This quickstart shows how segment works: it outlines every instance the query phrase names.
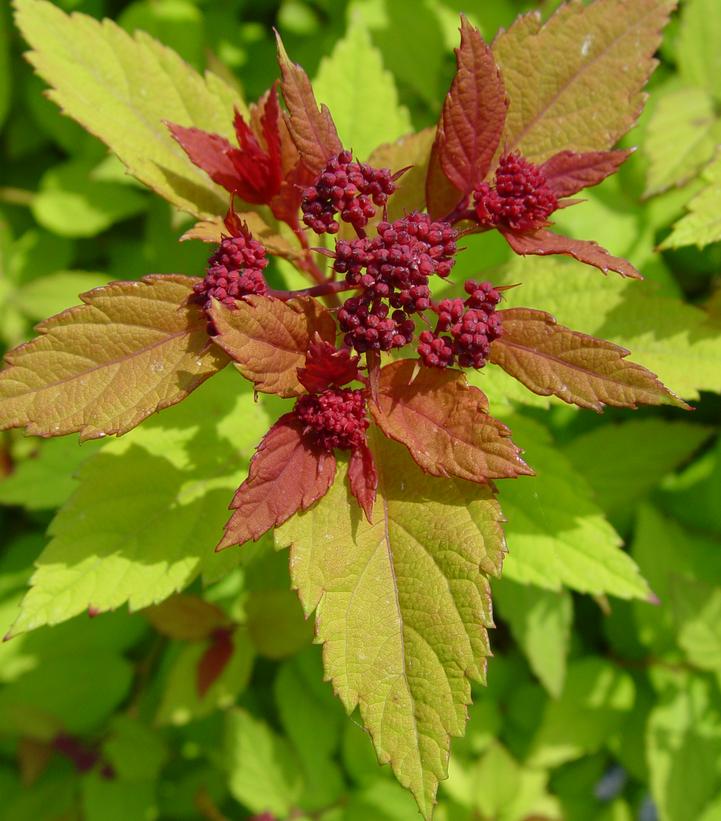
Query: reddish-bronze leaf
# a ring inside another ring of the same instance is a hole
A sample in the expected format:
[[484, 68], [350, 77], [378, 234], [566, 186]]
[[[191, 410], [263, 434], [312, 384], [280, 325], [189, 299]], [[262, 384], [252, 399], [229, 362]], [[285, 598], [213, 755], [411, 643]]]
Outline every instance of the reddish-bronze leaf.
[[620, 166], [633, 152], [632, 149], [611, 151], [578, 153], [569, 151], [559, 152], [542, 164], [541, 170], [549, 187], [558, 198], [571, 196], [581, 190], [598, 184], [615, 172]]
[[604, 151], [610, 149], [635, 122], [641, 111], [645, 100], [643, 89], [656, 64], [653, 56], [660, 43], [661, 33], [675, 5], [675, 0], [596, 0], [592, 3], [566, 2], [542, 26], [540, 15], [532, 13], [520, 18], [494, 41], [493, 48], [510, 101], [502, 143], [507, 151], [518, 149], [532, 162], [541, 163], [560, 151]]
[[302, 425], [292, 412], [281, 417], [263, 438], [250, 463], [248, 479], [239, 487], [230, 506], [233, 511], [217, 550], [257, 539], [270, 529], [281, 524], [297, 512], [305, 510], [326, 493], [334, 479], [336, 466], [335, 458], [332, 454], [320, 453], [308, 447], [302, 438]]
[[[443, 170], [438, 157], [439, 151], [437, 140], [433, 144], [430, 155], [425, 180], [425, 195], [428, 212], [433, 219], [443, 219], [454, 211], [464, 197], [463, 193], [450, 182]], [[436, 136], [441, 132], [441, 125], [439, 124]]]
[[274, 298], [262, 296], [249, 296], [236, 303], [235, 309], [230, 309], [218, 303], [213, 304], [210, 313], [218, 333], [213, 339], [233, 360], [239, 371], [248, 379], [254, 382], [258, 391], [276, 394], [288, 398], [303, 394], [305, 390], [298, 377], [298, 369], [305, 365], [306, 352], [316, 332], [323, 341], [334, 342], [337, 329], [332, 316], [318, 301], [308, 297], [285, 302]]
[[329, 110], [324, 104], [319, 108], [309, 79], [302, 67], [294, 63], [289, 59], [279, 35], [277, 35], [278, 59], [282, 77], [281, 88], [289, 115], [286, 120], [291, 135], [304, 164], [314, 175], [319, 173], [327, 163], [328, 159], [342, 151], [342, 144], [339, 138]]
[[366, 444], [356, 449], [351, 452], [348, 468], [348, 479], [350, 490], [363, 510], [368, 521], [372, 524], [372, 513], [375, 500], [378, 482], [378, 476], [372, 453]]
[[413, 380], [418, 363], [414, 360], [399, 360], [382, 368], [377, 398], [370, 405], [372, 416], [385, 435], [406, 445], [417, 464], [429, 474], [446, 477], [451, 476], [482, 483], [498, 478], [509, 478], [533, 473], [520, 456], [520, 451], [510, 439], [510, 430], [487, 413], [488, 407], [485, 395], [475, 387], [469, 386], [463, 374], [458, 370], [422, 368]]
[[502, 80], [491, 50], [476, 29], [462, 15], [461, 20], [461, 43], [456, 52], [457, 70], [444, 104], [432, 154], [426, 191], [436, 211], [436, 199], [445, 200], [448, 192], [441, 192], [440, 198], [436, 189], [439, 185], [438, 165], [452, 186], [463, 195], [469, 194], [483, 182], [498, 148], [505, 121], [508, 104]]
[[298, 376], [299, 380], [309, 393], [316, 393], [324, 390], [332, 385], [342, 386], [356, 379], [358, 375], [358, 356], [352, 356], [347, 348], [338, 349], [333, 345], [323, 340], [316, 334], [308, 346], [305, 367], [298, 369]]
[[546, 312], [525, 308], [515, 308], [498, 312], [503, 324], [503, 335], [492, 343], [490, 359], [532, 391], [543, 396], [554, 395], [566, 402], [601, 412], [604, 405], [635, 408], [640, 404], [674, 404], [688, 408], [686, 404], [667, 389], [650, 371], [625, 359], [629, 351], [612, 343], [573, 331], [557, 324], [554, 318]]
[[175, 275], [151, 275], [139, 281], [117, 282], [92, 290], [80, 297], [84, 304], [70, 309], [41, 323], [37, 328], [41, 336], [7, 353], [7, 366], [0, 374], [0, 428], [26, 427], [28, 433], [48, 437], [80, 432], [82, 440], [127, 432], [152, 413], [181, 401], [195, 388], [227, 364], [227, 356], [207, 338], [207, 318], [199, 306], [187, 303], [197, 278]]
[[238, 174], [228, 155], [235, 149], [229, 141], [220, 135], [210, 133], [194, 127], [185, 127], [172, 123], [165, 123], [172, 135], [186, 153], [193, 163], [207, 173], [212, 180], [230, 192], [237, 190]]
[[198, 696], [202, 699], [208, 690], [221, 674], [231, 659], [234, 651], [233, 634], [232, 629], [227, 627], [218, 629], [213, 633], [210, 643], [199, 660], [197, 670], [196, 685]]
[[597, 268], [603, 272], [614, 271], [627, 278], [642, 279], [641, 275], [627, 260], [614, 256], [593, 241], [573, 239], [542, 229], [534, 232], [524, 233], [516, 233], [509, 231], [502, 231], [503, 235], [514, 252], [520, 255], [565, 255], [570, 256], [581, 262]]
[[[234, 212], [234, 216], [241, 224], [245, 224], [255, 239], [261, 242], [269, 253], [293, 261], [301, 257], [301, 253], [298, 247], [293, 247], [285, 237], [278, 233], [277, 224], [275, 227], [256, 211]], [[218, 245], [224, 236], [228, 236], [233, 233], [228, 227], [222, 217], [218, 216], [198, 221], [180, 237], [180, 241], [197, 240]]]
[[195, 595], [176, 594], [155, 605], [144, 609], [142, 613], [159, 633], [174, 639], [189, 641], [198, 641], [208, 638], [216, 629], [230, 625], [230, 620], [223, 610]]

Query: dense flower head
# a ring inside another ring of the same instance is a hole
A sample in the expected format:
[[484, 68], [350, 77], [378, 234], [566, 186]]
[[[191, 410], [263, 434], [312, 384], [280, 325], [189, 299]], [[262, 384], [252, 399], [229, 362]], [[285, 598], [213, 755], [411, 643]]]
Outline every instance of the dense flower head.
[[304, 395], [298, 398], [294, 410], [297, 417], [304, 426], [303, 433], [310, 443], [329, 453], [336, 449], [355, 449], [365, 444], [365, 437], [369, 422], [366, 415], [364, 391], [331, 387], [319, 393]]
[[495, 174], [494, 184], [483, 183], [474, 193], [474, 206], [476, 216], [480, 224], [490, 227], [503, 227], [520, 232], [533, 231], [546, 225], [549, 216], [558, 206], [558, 200], [547, 184], [540, 167], [526, 160], [518, 151], [502, 156]]
[[434, 309], [438, 317], [435, 331], [424, 330], [419, 337], [418, 353], [422, 362], [429, 367], [447, 367], [457, 362], [462, 367], [482, 368], [486, 363], [491, 343], [502, 334], [502, 325], [495, 310], [500, 298], [500, 293], [487, 282], [480, 283], [470, 279], [464, 286], [469, 296], [465, 301], [459, 298], [442, 300]]
[[237, 236], [224, 237], [209, 260], [206, 275], [194, 288], [196, 299], [207, 307], [211, 299], [215, 299], [232, 309], [237, 299], [248, 294], [263, 294], [267, 292], [267, 285], [263, 275], [263, 270], [268, 263], [264, 246], [253, 237], [244, 225]]
[[305, 189], [301, 205], [305, 224], [318, 234], [329, 233], [336, 234], [340, 227], [335, 215], [353, 226], [360, 233], [376, 214], [376, 207], [385, 206], [389, 197], [396, 189], [390, 169], [376, 169], [366, 163], [353, 162], [351, 151], [343, 151], [336, 156], [331, 158], [313, 185]]
[[344, 333], [344, 343], [360, 353], [370, 350], [385, 351], [404, 346], [411, 341], [414, 330], [414, 323], [403, 310], [397, 309], [391, 312], [389, 306], [379, 299], [375, 299], [364, 296], [357, 296], [347, 299], [338, 313], [339, 326]]

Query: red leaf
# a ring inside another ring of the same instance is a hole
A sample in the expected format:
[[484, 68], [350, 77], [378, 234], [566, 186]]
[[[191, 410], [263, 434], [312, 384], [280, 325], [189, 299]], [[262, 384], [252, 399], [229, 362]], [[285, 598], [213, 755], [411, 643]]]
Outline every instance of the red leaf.
[[509, 478], [533, 473], [520, 457], [520, 452], [510, 439], [510, 430], [487, 413], [488, 404], [485, 395], [477, 388], [469, 386], [460, 370], [421, 368], [417, 377], [412, 379], [418, 364], [415, 360], [400, 360], [382, 368], [376, 401], [370, 403], [372, 416], [385, 435], [406, 445], [417, 464], [427, 473], [443, 477], [453, 476], [480, 483], [499, 478]]
[[369, 447], [365, 445], [352, 451], [350, 457], [348, 471], [348, 479], [350, 488], [370, 523], [372, 523], [372, 513], [378, 482], [378, 476], [372, 454]]
[[232, 630], [228, 628], [220, 628], [215, 631], [210, 644], [206, 649], [198, 662], [196, 684], [198, 696], [202, 699], [207, 691], [222, 673], [232, 657], [234, 649]]
[[308, 348], [305, 368], [298, 368], [298, 379], [309, 393], [317, 393], [324, 390], [332, 385], [341, 386], [356, 379], [358, 375], [358, 357], [353, 357], [348, 349], [336, 349], [334, 345], [324, 340], [316, 333]]
[[330, 113], [325, 105], [318, 107], [310, 81], [302, 67], [290, 61], [279, 35], [277, 35], [278, 59], [282, 77], [281, 87], [289, 115], [286, 119], [290, 133], [305, 165], [315, 176], [321, 171], [331, 157], [341, 152], [342, 146]]
[[520, 255], [551, 255], [558, 254], [571, 256], [581, 262], [597, 268], [606, 273], [610, 270], [618, 273], [624, 277], [635, 279], [642, 279], [641, 275], [627, 260], [613, 256], [603, 248], [593, 241], [577, 240], [545, 230], [539, 230], [531, 233], [515, 233], [508, 231], [502, 231], [503, 235], [514, 252]]
[[461, 21], [461, 43], [456, 52], [457, 70], [444, 104], [431, 161], [428, 190], [432, 201], [435, 197], [436, 178], [435, 163], [439, 164], [448, 181], [465, 196], [478, 188], [486, 177], [497, 149], [504, 126], [508, 104], [502, 80], [490, 48], [478, 32], [463, 15]]
[[238, 489], [230, 507], [233, 511], [217, 550], [255, 540], [272, 528], [281, 524], [297, 512], [305, 510], [327, 492], [335, 476], [335, 457], [331, 454], [319, 453], [309, 448], [303, 440], [301, 424], [292, 412], [281, 417], [265, 435], [251, 461], [248, 478]]
[[166, 124], [172, 135], [186, 153], [192, 162], [206, 172], [212, 180], [229, 191], [236, 191], [239, 183], [238, 173], [228, 154], [236, 150], [229, 141], [219, 135], [210, 133], [194, 127], [189, 128], [168, 122]]
[[604, 405], [635, 408], [640, 404], [674, 404], [688, 408], [686, 404], [662, 385], [653, 373], [640, 366], [625, 360], [629, 352], [613, 343], [586, 335], [556, 324], [555, 318], [546, 312], [525, 308], [515, 308], [498, 312], [503, 324], [503, 335], [492, 343], [490, 359], [532, 391], [543, 396], [554, 395], [566, 402], [601, 412]]
[[231, 310], [218, 303], [212, 305], [210, 313], [218, 335], [213, 338], [217, 345], [229, 354], [242, 374], [255, 383], [256, 390], [288, 398], [302, 394], [305, 390], [298, 377], [298, 369], [305, 367], [307, 350], [316, 333], [327, 341], [335, 341], [336, 329], [333, 317], [318, 301], [306, 296], [286, 302], [265, 296], [248, 296], [236, 303], [236, 308]]
[[633, 152], [632, 150], [619, 150], [615, 151], [591, 152], [578, 153], [570, 151], [559, 152], [541, 165], [540, 169], [545, 177], [548, 186], [558, 198], [570, 196], [585, 188], [597, 185], [607, 177], [616, 172], [619, 167]]

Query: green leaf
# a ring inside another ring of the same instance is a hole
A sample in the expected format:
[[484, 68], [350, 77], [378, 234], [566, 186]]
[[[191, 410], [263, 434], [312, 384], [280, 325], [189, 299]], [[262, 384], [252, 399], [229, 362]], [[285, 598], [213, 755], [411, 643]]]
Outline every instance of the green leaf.
[[142, 212], [148, 201], [144, 194], [126, 185], [112, 182], [96, 181], [90, 175], [95, 163], [78, 160], [55, 166], [45, 173], [41, 179], [39, 192], [33, 200], [32, 211], [37, 222], [46, 229], [62, 236], [71, 237], [94, 237], [115, 223]]
[[52, 440], [38, 440], [35, 450], [26, 458], [20, 461], [12, 474], [0, 481], [0, 505], [20, 505], [29, 510], [42, 510], [56, 508], [63, 504], [76, 488], [75, 475], [77, 470], [97, 449], [97, 443], [87, 442], [81, 445], [73, 438], [59, 438]]
[[142, 32], [138, 32], [132, 37], [111, 21], [99, 22], [84, 15], [67, 16], [52, 3], [41, 0], [16, 0], [17, 24], [33, 50], [28, 56], [39, 75], [52, 86], [49, 96], [67, 114], [108, 145], [133, 175], [176, 206], [198, 216], [224, 214], [227, 209], [227, 195], [190, 161], [164, 125], [164, 120], [232, 137], [233, 106], [246, 113], [245, 107], [232, 88], [214, 74], [199, 75], [175, 53]]
[[641, 111], [645, 97], [642, 90], [655, 66], [653, 55], [660, 42], [660, 34], [674, 5], [674, 0], [598, 0], [592, 4], [566, 3], [542, 26], [540, 16], [528, 14], [520, 18], [494, 41], [494, 52], [500, 67], [510, 102], [505, 132], [501, 142], [508, 151], [519, 148], [531, 161], [540, 162], [562, 150], [589, 151], [610, 149], [635, 122]]
[[313, 633], [312, 624], [305, 619], [297, 595], [289, 589], [251, 592], [245, 606], [249, 635], [257, 652], [262, 656], [273, 659], [281, 659], [295, 654], [312, 642]]
[[12, 86], [11, 80], [10, 61], [11, 56], [10, 49], [10, 37], [8, 16], [5, 6], [0, 9], [0, 127], [1, 129], [10, 106]]
[[650, 280], [642, 283], [606, 278], [575, 263], [541, 258], [532, 260], [515, 260], [498, 272], [493, 281], [497, 284], [522, 284], [504, 293], [504, 307], [531, 305], [554, 315], [559, 323], [588, 334], [614, 342], [630, 350], [634, 360], [656, 373], [659, 379], [678, 395], [688, 399], [696, 399], [700, 390], [721, 391], [721, 370], [718, 365], [721, 348], [718, 331], [705, 312], [692, 305], [663, 293], [658, 285]]
[[308, 614], [317, 608], [317, 639], [325, 644], [325, 673], [349, 713], [358, 705], [381, 762], [390, 762], [398, 780], [413, 793], [424, 816], [430, 816], [438, 781], [446, 775], [450, 735], [462, 735], [470, 693], [469, 677], [482, 680], [489, 648], [485, 629], [490, 623], [490, 596], [487, 574], [498, 575], [504, 551], [499, 508], [488, 488], [459, 480], [439, 480], [421, 473], [403, 447], [373, 431], [371, 445], [379, 474], [377, 509], [384, 514], [371, 526], [351, 502], [345, 481], [346, 463], [339, 463], [336, 481], [326, 496], [312, 508], [290, 520], [275, 533], [279, 544], [291, 546], [290, 564], [293, 583]]
[[570, 663], [564, 689], [559, 699], [546, 701], [537, 729], [533, 736], [527, 763], [535, 767], [553, 767], [599, 750], [610, 736], [622, 726], [627, 712], [633, 707], [635, 694], [634, 682], [630, 675], [601, 658], [588, 656], [580, 660]]
[[527, 448], [527, 459], [536, 471], [536, 477], [517, 482], [504, 482], [500, 488], [502, 505], [508, 519], [507, 532], [509, 552], [504, 564], [504, 576], [514, 581], [558, 591], [564, 585], [585, 593], [614, 595], [623, 598], [646, 598], [649, 594], [649, 589], [631, 558], [620, 549], [620, 537], [605, 518], [582, 474], [575, 470], [552, 440], [547, 430], [537, 423], [518, 415], [505, 419], [518, 441]]
[[665, 689], [648, 722], [646, 738], [651, 790], [662, 821], [686, 821], [691, 818], [700, 818], [706, 806], [717, 797], [721, 788], [721, 708], [717, 691], [708, 679], [687, 674], [676, 676]]
[[195, 388], [227, 364], [227, 357], [207, 339], [207, 318], [200, 307], [188, 302], [196, 279], [179, 275], [151, 275], [138, 282], [117, 282], [81, 295], [83, 304], [48, 319], [37, 327], [40, 337], [6, 354], [7, 367], [0, 373], [0, 408], [3, 414], [0, 428], [26, 427], [28, 433], [49, 437], [78, 431], [83, 439], [127, 432], [152, 413], [184, 400]]
[[82, 802], [84, 821], [144, 821], [155, 816], [157, 812], [155, 793], [155, 785], [151, 782], [129, 782], [105, 778], [101, 774], [92, 772], [83, 779]]
[[674, 225], [672, 232], [661, 244], [660, 249], [677, 248], [694, 244], [701, 248], [711, 243], [721, 240], [721, 155], [718, 155], [704, 171], [701, 177], [705, 184], [699, 193], [695, 195], [688, 205], [688, 213]]
[[128, 715], [116, 715], [110, 723], [110, 735], [103, 744], [103, 753], [119, 778], [125, 781], [155, 780], [167, 757], [166, 747], [158, 732]]
[[713, 98], [701, 88], [681, 87], [663, 95], [657, 104], [646, 127], [644, 149], [649, 161], [646, 183], [645, 197], [657, 194], [673, 186], [681, 186], [690, 180], [713, 156], [721, 131], [721, 125], [715, 115]]
[[137, 0], [124, 8], [118, 19], [119, 24], [131, 34], [137, 30], [146, 32], [177, 52], [185, 60], [197, 67], [203, 65], [205, 45], [204, 15], [195, 4], [186, 0]]
[[682, 10], [680, 32], [678, 40], [677, 57], [680, 74], [686, 80], [707, 90], [720, 102], [721, 92], [718, 81], [721, 74], [721, 51], [718, 46], [721, 41], [721, 21], [718, 14], [718, 8], [713, 0], [685, 0]]
[[578, 472], [582, 473], [593, 490], [596, 499], [607, 514], [620, 517], [623, 522], [637, 507], [639, 502], [670, 472], [689, 459], [709, 437], [710, 429], [700, 425], [649, 418], [599, 426], [573, 439], [563, 450]]
[[702, 670], [717, 671], [721, 672], [721, 587], [712, 585], [705, 582], [692, 580], [680, 576], [672, 579], [671, 590], [671, 598], [674, 614], [678, 625], [678, 643], [684, 651], [689, 662]]
[[265, 408], [254, 403], [251, 394], [236, 374], [228, 372], [192, 397], [188, 402], [116, 441], [108, 444], [81, 468], [77, 490], [50, 526], [52, 540], [37, 561], [37, 568], [13, 633], [60, 622], [89, 608], [102, 611], [128, 604], [133, 611], [158, 602], [191, 583], [202, 572], [218, 573], [218, 568], [231, 566], [238, 560], [233, 550], [222, 556], [212, 552], [227, 517], [227, 505], [245, 470], [258, 438], [269, 423]]
[[59, 271], [51, 275], [33, 279], [17, 291], [13, 300], [31, 320], [40, 320], [58, 313], [77, 302], [78, 295], [100, 286], [108, 284], [111, 278], [106, 274], [77, 271]]
[[229, 774], [229, 787], [233, 796], [255, 813], [269, 812], [285, 818], [300, 796], [302, 789], [302, 778], [298, 763], [287, 741], [279, 737], [264, 723], [243, 710], [238, 709], [228, 712], [226, 724], [225, 759]]
[[337, 42], [330, 56], [322, 59], [313, 85], [318, 101], [327, 105], [331, 112], [343, 145], [351, 149], [359, 160], [365, 161], [376, 146], [384, 142], [391, 142], [412, 130], [409, 113], [405, 107], [400, 106], [393, 76], [384, 69], [381, 54], [372, 44], [369, 33], [360, 15], [352, 15], [345, 37]]
[[207, 643], [192, 643], [182, 646], [172, 660], [165, 682], [155, 721], [159, 725], [184, 725], [191, 721], [208, 716], [219, 710], [225, 710], [235, 703], [238, 696], [248, 684], [253, 666], [254, 652], [244, 627], [239, 627], [232, 634], [233, 654], [226, 665], [201, 697], [198, 692], [198, 666], [206, 650]]
[[494, 583], [493, 588], [495, 605], [502, 618], [509, 624], [512, 635], [527, 657], [530, 666], [551, 695], [559, 697], [563, 688], [573, 615], [572, 599], [568, 591], [552, 592], [535, 587], [520, 585], [505, 578]]

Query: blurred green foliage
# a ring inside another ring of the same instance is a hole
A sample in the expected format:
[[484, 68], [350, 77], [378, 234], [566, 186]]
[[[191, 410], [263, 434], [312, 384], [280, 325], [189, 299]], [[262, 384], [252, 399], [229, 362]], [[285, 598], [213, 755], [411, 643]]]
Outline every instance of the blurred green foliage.
[[[497, 619], [487, 688], [475, 688], [467, 736], [454, 742], [449, 780], [440, 787], [439, 821], [547, 819], [709, 821], [721, 818], [721, 456], [720, 238], [707, 216], [719, 222], [718, 164], [721, 32], [714, 0], [686, 0], [666, 36], [647, 111], [627, 142], [641, 149], [618, 176], [594, 190], [586, 206], [560, 214], [559, 224], [629, 257], [646, 275], [649, 291], [617, 308], [621, 287], [590, 273], [579, 294], [610, 288], [605, 309], [566, 292], [558, 269], [538, 263], [537, 305], [624, 343], [672, 387], [695, 399], [696, 411], [682, 419], [671, 410], [607, 411], [602, 417], [536, 398], [521, 406], [502, 380], [483, 382], [493, 401], [515, 415], [511, 425], [546, 485], [502, 489], [501, 501], [510, 520], [507, 577], [495, 587]], [[295, 819], [404, 821], [418, 817], [412, 800], [376, 760], [357, 715], [347, 719], [323, 678], [320, 654], [289, 585], [286, 557], [264, 542], [216, 557], [211, 553], [230, 493], [274, 410], [272, 401], [256, 405], [227, 372], [199, 390], [182, 408], [166, 412], [117, 442], [79, 445], [71, 438], [45, 442], [0, 433], [0, 628], [10, 628], [31, 576], [50, 579], [57, 598], [31, 602], [42, 628], [0, 644], [0, 819], [23, 821], [245, 818], [264, 811]], [[464, 10], [488, 38], [528, 7], [549, 14], [557, 2], [422, 0], [56, 0], [64, 10], [111, 17], [129, 31], [141, 28], [176, 50], [197, 69], [210, 67], [255, 100], [276, 76], [271, 26], [279, 27], [289, 52], [318, 80], [318, 96], [334, 105], [340, 129], [361, 154], [373, 149], [376, 125], [393, 137], [434, 123], [453, 71], [458, 12]], [[5, 2], [0, 9], [0, 344], [4, 350], [30, 337], [36, 320], [76, 303], [78, 293], [103, 283], [158, 272], [200, 273], [208, 253], [201, 243], [177, 243], [189, 221], [128, 177], [100, 143], [55, 109], [22, 57], [23, 46]], [[213, 642], [170, 635], [142, 613], [128, 614], [188, 585], [232, 619], [234, 656], [202, 698], [196, 688], [196, 669]], [[385, 101], [340, 100], [334, 83], [341, 72], [353, 72], [353, 41], [339, 42], [355, 17], [363, 21], [377, 54], [374, 83], [387, 83]], [[506, 250], [486, 236], [471, 243], [463, 264], [471, 273], [508, 261]], [[92, 603], [93, 620], [82, 612], [70, 621], [61, 599], [78, 591]], [[649, 586], [616, 548], [620, 536]], [[221, 423], [209, 429], [198, 424], [210, 407]], [[136, 577], [129, 556], [156, 574]], [[371, 108], [367, 119], [357, 119], [355, 106]]]

